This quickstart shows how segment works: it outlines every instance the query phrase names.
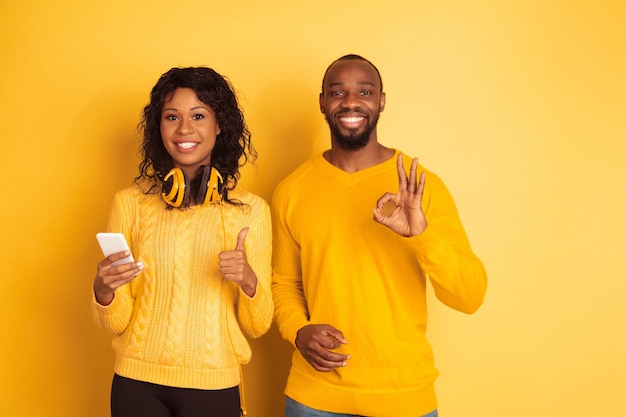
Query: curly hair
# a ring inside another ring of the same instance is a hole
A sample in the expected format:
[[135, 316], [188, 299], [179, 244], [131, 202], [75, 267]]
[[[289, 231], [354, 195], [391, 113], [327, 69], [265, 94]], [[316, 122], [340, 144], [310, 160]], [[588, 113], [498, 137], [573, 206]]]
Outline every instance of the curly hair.
[[234, 89], [229, 80], [209, 67], [188, 67], [184, 68], [172, 68], [162, 75], [151, 91], [149, 103], [144, 107], [139, 128], [142, 135], [141, 150], [142, 161], [139, 166], [139, 173], [135, 180], [136, 184], [146, 179], [154, 184], [146, 193], [154, 192], [156, 185], [162, 183], [165, 175], [175, 166], [163, 143], [160, 128], [162, 109], [167, 98], [178, 88], [190, 88], [194, 90], [199, 100], [212, 108], [221, 131], [217, 138], [211, 157], [211, 165], [220, 172], [226, 185], [223, 194], [223, 200], [233, 204], [238, 204], [228, 198], [228, 190], [234, 189], [240, 177], [239, 168], [256, 159], [257, 153], [251, 142], [251, 136], [236, 97]]

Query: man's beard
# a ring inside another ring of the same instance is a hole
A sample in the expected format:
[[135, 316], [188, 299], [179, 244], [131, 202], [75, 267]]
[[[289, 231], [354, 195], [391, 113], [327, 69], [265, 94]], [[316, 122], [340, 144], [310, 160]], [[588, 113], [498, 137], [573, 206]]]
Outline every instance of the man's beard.
[[344, 150], [351, 151], [364, 148], [369, 142], [371, 134], [376, 128], [379, 117], [379, 113], [375, 113], [374, 117], [360, 134], [356, 130], [350, 129], [348, 135], [344, 135], [340, 130], [336, 123], [334, 123], [327, 113], [325, 116], [326, 120], [328, 124], [332, 134], [340, 148]]

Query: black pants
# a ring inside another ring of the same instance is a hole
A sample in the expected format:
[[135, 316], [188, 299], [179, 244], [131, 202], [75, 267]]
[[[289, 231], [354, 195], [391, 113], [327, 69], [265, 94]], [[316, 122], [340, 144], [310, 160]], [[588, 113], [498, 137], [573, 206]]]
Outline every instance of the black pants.
[[170, 387], [129, 379], [116, 374], [113, 379], [111, 394], [111, 411], [112, 417], [240, 417], [240, 400], [238, 387], [229, 388], [221, 390], [204, 390]]

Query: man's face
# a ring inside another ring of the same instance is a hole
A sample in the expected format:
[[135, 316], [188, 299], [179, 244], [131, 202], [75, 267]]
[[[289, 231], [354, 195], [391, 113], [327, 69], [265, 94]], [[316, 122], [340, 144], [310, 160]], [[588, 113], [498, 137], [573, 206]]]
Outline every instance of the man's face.
[[323, 91], [320, 95], [320, 110], [324, 114], [329, 126], [332, 136], [340, 147], [345, 150], [355, 150], [365, 147], [375, 132], [380, 112], [384, 111], [385, 99], [385, 94], [381, 92], [381, 82], [375, 69], [368, 62], [357, 60], [346, 60], [334, 63], [328, 71], [324, 82]]

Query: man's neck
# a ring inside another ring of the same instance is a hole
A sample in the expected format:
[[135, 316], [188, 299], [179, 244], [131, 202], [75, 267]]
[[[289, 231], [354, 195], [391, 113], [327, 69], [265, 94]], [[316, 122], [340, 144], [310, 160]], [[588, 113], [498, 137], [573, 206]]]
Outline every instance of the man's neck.
[[324, 153], [324, 158], [332, 165], [348, 173], [353, 173], [379, 164], [391, 158], [394, 154], [394, 150], [386, 147], [373, 140], [363, 148], [356, 150], [346, 150], [333, 143], [331, 149]]

